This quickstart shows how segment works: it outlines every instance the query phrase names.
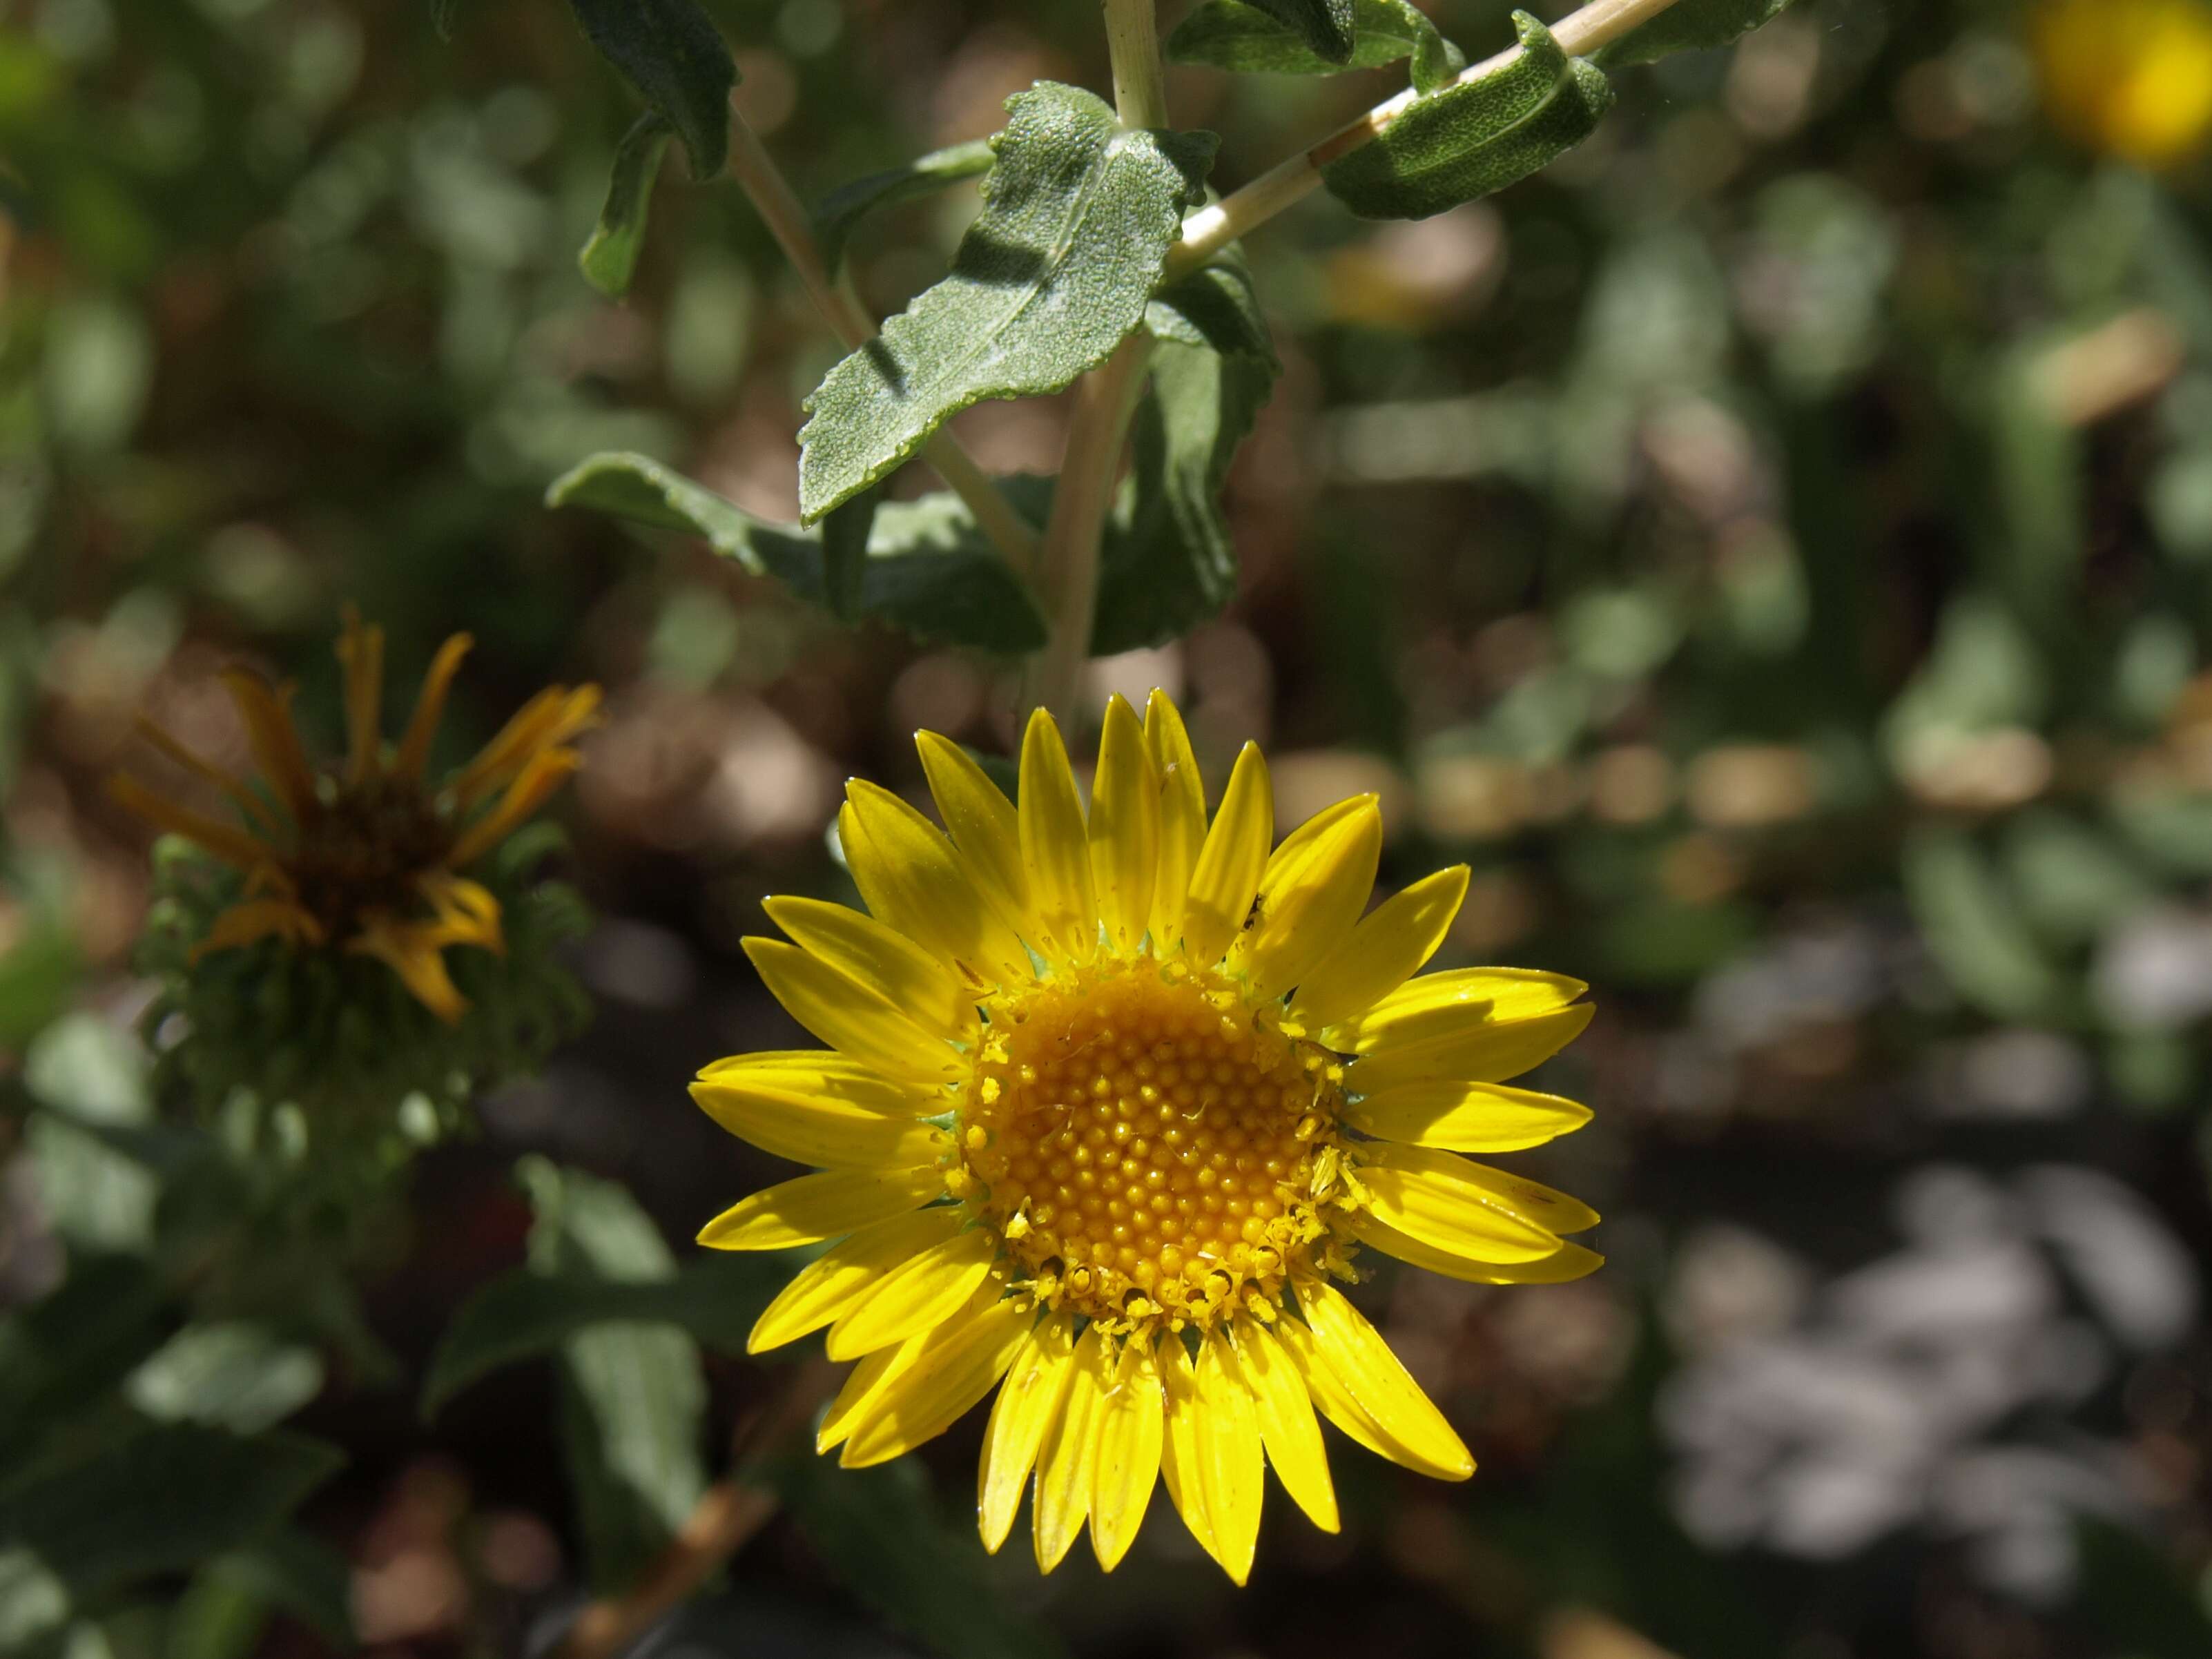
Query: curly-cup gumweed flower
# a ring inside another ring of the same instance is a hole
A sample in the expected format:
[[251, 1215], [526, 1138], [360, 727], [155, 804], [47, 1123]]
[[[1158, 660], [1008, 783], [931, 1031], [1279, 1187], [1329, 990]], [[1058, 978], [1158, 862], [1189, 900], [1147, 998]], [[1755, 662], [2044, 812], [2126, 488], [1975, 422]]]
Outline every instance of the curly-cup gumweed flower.
[[1119, 697], [1109, 706], [1088, 811], [1051, 718], [1031, 719], [1020, 756], [1018, 808], [953, 742], [923, 732], [919, 750], [948, 835], [893, 793], [855, 780], [838, 822], [847, 863], [871, 914], [799, 897], [765, 905], [790, 942], [754, 938], [744, 947], [771, 991], [827, 1050], [744, 1054], [708, 1066], [692, 1092], [733, 1133], [821, 1171], [754, 1194], [706, 1227], [703, 1244], [759, 1250], [840, 1240], [793, 1279], [751, 1333], [757, 1352], [827, 1328], [830, 1357], [858, 1362], [822, 1422], [817, 1445], [856, 1467], [890, 1459], [939, 1434], [997, 1387], [981, 1460], [978, 1521], [988, 1548], [1005, 1541], [1034, 1471], [1033, 1537], [1041, 1568], [1056, 1566], [1087, 1522], [1097, 1559], [1110, 1571], [1131, 1546], [1159, 1477], [1195, 1539], [1241, 1583], [1252, 1565], [1266, 1462], [1316, 1526], [1339, 1525], [1317, 1412], [1370, 1451], [1446, 1480], [1473, 1473], [1464, 1443], [1341, 1290], [1363, 1246], [1463, 1280], [1529, 1284], [1579, 1278], [1601, 1259], [1564, 1238], [1598, 1218], [1570, 1196], [1461, 1156], [1536, 1146], [1588, 1121], [1580, 1104], [1504, 1085], [1562, 1049], [1589, 1020], [1580, 981], [1543, 972], [1479, 968], [1415, 976], [1443, 939], [1468, 883], [1464, 866], [1435, 873], [1367, 912], [1382, 839], [1376, 799], [1363, 795], [1323, 811], [1274, 848], [1271, 785], [1258, 748], [1245, 746], [1210, 824], [1202, 781], [1178, 711], [1156, 691], [1142, 720]]
[[244, 890], [191, 947], [192, 960], [274, 937], [301, 951], [334, 948], [383, 962], [422, 1005], [450, 1024], [466, 1009], [443, 955], [453, 946], [501, 951], [501, 906], [489, 888], [463, 873], [538, 811], [580, 763], [571, 740], [594, 721], [599, 688], [551, 687], [538, 694], [464, 769], [441, 782], [426, 778], [427, 763], [451, 684], [472, 641], [456, 634], [436, 653], [398, 745], [387, 752], [380, 733], [384, 635], [349, 611], [339, 642], [349, 746], [341, 765], [317, 769], [289, 711], [289, 693], [241, 666], [222, 675], [258, 764], [258, 778], [234, 778], [142, 719], [141, 734], [189, 773], [219, 787], [235, 806], [236, 822], [216, 820], [126, 775], [111, 781], [116, 799], [157, 827], [181, 836], [244, 876]]
[[2154, 168], [2172, 165], [2197, 151], [2212, 129], [2212, 4], [2206, 0], [2047, 0], [2032, 16], [2029, 36], [2053, 122], [2080, 143]]

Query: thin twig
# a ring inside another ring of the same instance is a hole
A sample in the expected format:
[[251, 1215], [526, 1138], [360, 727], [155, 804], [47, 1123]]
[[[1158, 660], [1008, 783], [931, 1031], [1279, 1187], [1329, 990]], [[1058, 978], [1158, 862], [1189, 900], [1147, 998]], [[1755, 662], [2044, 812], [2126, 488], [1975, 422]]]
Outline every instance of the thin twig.
[[[1321, 183], [1321, 167], [1375, 139], [1422, 95], [1409, 87], [1346, 125], [1325, 139], [1289, 157], [1227, 197], [1185, 219], [1181, 239], [1170, 252], [1165, 274], [1170, 281], [1204, 263], [1231, 242], [1304, 198]], [[1568, 56], [1584, 56], [1666, 10], [1677, 0], [1593, 0], [1553, 27], [1553, 35]], [[1488, 77], [1519, 58], [1517, 46], [1468, 67], [1456, 79], [1462, 83]]]
[[667, 1547], [627, 1593], [589, 1603], [568, 1629], [554, 1659], [611, 1659], [699, 1588], [765, 1526], [781, 1507], [774, 1490], [746, 1478], [763, 1458], [805, 1425], [838, 1379], [837, 1369], [818, 1359], [799, 1368], [775, 1401], [738, 1431], [735, 1474], [708, 1488]]
[[[763, 219], [828, 326], [848, 350], [857, 350], [877, 335], [877, 325], [848, 288], [833, 281], [823, 259], [810, 216], [771, 155], [732, 102], [728, 169]], [[1039, 540], [1036, 532], [1013, 508], [990, 478], [951, 434], [940, 431], [924, 446], [923, 457], [969, 507], [978, 526], [1023, 579], [1033, 579], [1037, 568]]]

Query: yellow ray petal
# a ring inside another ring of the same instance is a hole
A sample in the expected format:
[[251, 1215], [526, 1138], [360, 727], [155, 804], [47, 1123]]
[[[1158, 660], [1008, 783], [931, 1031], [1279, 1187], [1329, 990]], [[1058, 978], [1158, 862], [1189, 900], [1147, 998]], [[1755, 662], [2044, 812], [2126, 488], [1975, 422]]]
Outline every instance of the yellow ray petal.
[[454, 678], [473, 641], [468, 634], [459, 633], [450, 636], [441, 647], [425, 676], [415, 707], [397, 750], [392, 769], [394, 776], [417, 782], [422, 779], [428, 757]]
[[817, 1425], [815, 1451], [818, 1456], [844, 1443], [881, 1395], [896, 1371], [914, 1361], [929, 1336], [924, 1333], [866, 1355], [853, 1366]]
[[942, 1173], [933, 1164], [915, 1168], [832, 1170], [782, 1182], [752, 1194], [711, 1220], [698, 1234], [697, 1243], [709, 1248], [735, 1251], [778, 1249], [830, 1239], [908, 1212], [943, 1195]]
[[459, 836], [447, 860], [455, 868], [465, 866], [487, 853], [536, 813], [580, 765], [580, 757], [573, 749], [545, 749], [532, 757], [495, 805], [473, 822]]
[[1008, 1536], [1031, 1470], [1049, 1426], [1059, 1416], [1072, 1378], [1074, 1343], [1073, 1319], [1065, 1314], [1048, 1315], [1029, 1334], [1018, 1352], [993, 1406], [979, 1462], [977, 1513], [980, 1535], [987, 1551], [994, 1554]]
[[867, 781], [855, 779], [848, 784], [848, 802], [838, 823], [848, 867], [871, 913], [942, 960], [963, 981], [978, 988], [1025, 981], [1033, 975], [1028, 954], [1011, 927], [985, 901], [965, 861], [936, 827], [901, 798]]
[[1170, 1498], [1192, 1536], [1218, 1563], [1221, 1556], [1205, 1506], [1205, 1486], [1199, 1459], [1199, 1423], [1202, 1410], [1195, 1369], [1180, 1336], [1171, 1333], [1159, 1339], [1155, 1358], [1164, 1382], [1164, 1416], [1161, 1473]]
[[1148, 1340], [1131, 1340], [1123, 1346], [1102, 1407], [1090, 1524], [1094, 1552], [1103, 1569], [1110, 1572], [1121, 1562], [1139, 1531], [1161, 1468], [1164, 1401], [1163, 1386]]
[[180, 835], [233, 866], [248, 871], [272, 859], [275, 851], [248, 831], [198, 813], [126, 775], [118, 774], [107, 781], [109, 796], [118, 805], [165, 832]]
[[931, 791], [952, 842], [976, 889], [1007, 926], [1025, 938], [1036, 932], [1030, 905], [1027, 875], [1021, 857], [1018, 813], [1013, 805], [966, 749], [936, 732], [918, 732], [916, 743]]
[[1034, 1316], [997, 1297], [997, 1287], [987, 1286], [974, 1307], [941, 1328], [919, 1333], [919, 1347], [893, 1367], [881, 1390], [867, 1401], [839, 1461], [847, 1467], [866, 1467], [900, 1455], [939, 1434], [981, 1401], [998, 1382], [1025, 1340]]
[[855, 1299], [831, 1328], [824, 1348], [830, 1359], [842, 1361], [857, 1358], [945, 1321], [974, 1297], [987, 1278], [1000, 1243], [994, 1234], [979, 1228], [968, 1230], [895, 1266]]
[[965, 1213], [955, 1206], [939, 1206], [878, 1224], [854, 1234], [801, 1270], [763, 1311], [748, 1338], [747, 1352], [757, 1353], [781, 1346], [835, 1322], [866, 1290], [896, 1266], [956, 1236], [965, 1224]]
[[416, 890], [433, 908], [434, 923], [443, 944], [472, 945], [498, 952], [504, 951], [501, 908], [495, 894], [480, 884], [442, 870], [428, 872], [416, 878]]
[[599, 686], [587, 684], [574, 688], [549, 686], [529, 700], [453, 781], [450, 787], [462, 811], [468, 811], [526, 769], [535, 757], [560, 746], [596, 724], [602, 695]]
[[398, 921], [380, 914], [363, 918], [356, 934], [344, 944], [346, 951], [369, 956], [385, 963], [399, 978], [406, 989], [436, 1017], [448, 1024], [459, 1023], [469, 1005], [453, 984], [441, 952], [442, 936], [435, 924]]
[[1454, 1436], [1449, 1442], [1417, 1448], [1395, 1439], [1345, 1387], [1320, 1353], [1313, 1331], [1302, 1321], [1293, 1317], [1278, 1321], [1274, 1334], [1299, 1370], [1315, 1405], [1348, 1437], [1376, 1455], [1432, 1477], [1451, 1480], [1467, 1479], [1474, 1465]]
[[281, 832], [282, 825], [269, 804], [242, 782], [178, 740], [151, 720], [141, 716], [134, 722], [137, 733], [176, 764], [222, 792], [243, 814], [258, 837], [272, 840]]
[[1180, 713], [1164, 692], [1155, 688], [1147, 699], [1144, 726], [1146, 742], [1158, 785], [1158, 856], [1151, 925], [1155, 955], [1170, 956], [1182, 934], [1184, 908], [1206, 825], [1203, 780]]
[[930, 1035], [944, 1042], [963, 1043], [973, 1041], [978, 1022], [973, 998], [935, 957], [883, 922], [842, 905], [800, 897], [775, 896], [763, 905], [770, 918], [808, 952], [902, 1012]]
[[1586, 1276], [1603, 1264], [1604, 1257], [1579, 1245], [1565, 1242], [1553, 1255], [1528, 1262], [1504, 1264], [1486, 1261], [1437, 1248], [1398, 1231], [1368, 1213], [1353, 1213], [1343, 1223], [1358, 1239], [1402, 1261], [1462, 1281], [1491, 1284], [1550, 1284], [1565, 1282]]
[[1382, 823], [1376, 798], [1367, 794], [1328, 810], [1293, 834], [1269, 860], [1257, 888], [1251, 921], [1230, 953], [1229, 972], [1248, 974], [1254, 996], [1267, 1000], [1284, 994], [1342, 950], [1371, 894], [1382, 847]]
[[880, 1170], [909, 1170], [933, 1160], [952, 1145], [946, 1133], [927, 1123], [878, 1110], [833, 1095], [796, 1092], [741, 1071], [695, 1082], [690, 1087], [691, 1097], [706, 1113], [727, 1131], [781, 1158], [833, 1169]]
[[1452, 1035], [1416, 1044], [1386, 1043], [1348, 1068], [1346, 1089], [1363, 1097], [1381, 1094], [1410, 1083], [1438, 1080], [1499, 1082], [1522, 1074], [1553, 1057], [1582, 1033], [1595, 1012], [1593, 1005], [1581, 1004], [1549, 1012], [1498, 1023], [1478, 1023]]
[[1384, 1046], [1413, 1046], [1464, 1034], [1474, 1025], [1515, 1021], [1569, 1006], [1589, 989], [1585, 982], [1565, 975], [1525, 969], [1473, 967], [1426, 975], [1402, 984], [1363, 1011], [1335, 1017], [1340, 1022], [1332, 1045], [1346, 1052], [1368, 1053]]
[[325, 930], [315, 917], [295, 903], [280, 898], [255, 898], [237, 902], [218, 915], [191, 952], [190, 961], [195, 963], [207, 954], [244, 945], [264, 937], [276, 936], [295, 946], [319, 945], [325, 941]]
[[1299, 987], [1289, 1006], [1289, 1018], [1313, 1034], [1364, 1015], [1377, 1001], [1395, 992], [1435, 953], [1465, 897], [1470, 874], [1468, 866], [1458, 864], [1419, 881], [1388, 900], [1358, 923], [1342, 950], [1319, 967]]
[[315, 796], [314, 776], [288, 709], [289, 687], [282, 693], [249, 669], [234, 666], [223, 671], [219, 676], [240, 717], [257, 763], [265, 780], [295, 821], [303, 816]]
[[1087, 830], [1091, 877], [1108, 948], [1122, 956], [1134, 954], [1150, 927], [1158, 856], [1158, 782], [1146, 749], [1143, 730], [1131, 706], [1117, 692], [1109, 700], [1104, 720], [1098, 768], [1094, 781]]
[[1113, 1363], [1103, 1327], [1092, 1322], [1077, 1341], [1069, 1367], [1066, 1393], [1039, 1449], [1033, 1510], [1033, 1547], [1040, 1571], [1048, 1573], [1060, 1563], [1084, 1527], [1094, 1490], [1099, 1422]]
[[1217, 1329], [1201, 1341], [1195, 1367], [1199, 1401], [1195, 1451], [1208, 1524], [1214, 1535], [1216, 1560], [1240, 1587], [1247, 1581], [1255, 1553], [1264, 1496], [1262, 1443], [1255, 1402], [1224, 1331]]
[[824, 1096], [877, 1113], [898, 1116], [927, 1116], [942, 1112], [950, 1103], [940, 1085], [884, 1073], [872, 1066], [830, 1049], [758, 1051], [709, 1062], [699, 1073], [700, 1082], [734, 1082], [792, 1093]]
[[1098, 915], [1082, 805], [1059, 730], [1048, 712], [1040, 708], [1031, 714], [1021, 751], [1018, 816], [1021, 844], [1033, 908], [1045, 937], [1043, 954], [1058, 963], [1079, 964], [1093, 959], [1097, 949]]
[[1182, 924], [1183, 950], [1194, 966], [1211, 966], [1220, 959], [1249, 918], [1261, 875], [1267, 864], [1273, 833], [1273, 799], [1266, 762], [1256, 744], [1248, 743], [1238, 756], [1222, 802], [1199, 854], [1187, 899]]
[[1456, 1155], [1376, 1142], [1362, 1147], [1358, 1178], [1368, 1209], [1386, 1224], [1445, 1251], [1508, 1263], [1534, 1261], [1551, 1255], [1562, 1242], [1554, 1231], [1474, 1182], [1458, 1177], [1459, 1171], [1423, 1162], [1427, 1159], [1447, 1159], [1464, 1165]]
[[1266, 1454], [1286, 1491], [1317, 1528], [1328, 1532], [1339, 1531], [1340, 1522], [1325, 1451], [1310, 1394], [1293, 1362], [1267, 1327], [1251, 1318], [1240, 1316], [1228, 1327], [1243, 1380], [1251, 1395]]
[[812, 1035], [853, 1059], [890, 1073], [922, 1083], [952, 1080], [964, 1071], [959, 1052], [911, 1020], [901, 1008], [793, 944], [756, 937], [744, 939], [741, 945], [771, 994]]
[[349, 740], [345, 774], [348, 783], [359, 784], [378, 769], [380, 758], [384, 635], [381, 626], [364, 625], [353, 605], [344, 608], [343, 629], [336, 650], [343, 671], [343, 695]]
[[1378, 1168], [1419, 1175], [1434, 1182], [1457, 1187], [1480, 1195], [1483, 1201], [1557, 1234], [1573, 1233], [1597, 1225], [1600, 1215], [1580, 1200], [1529, 1179], [1448, 1152], [1413, 1146], [1375, 1142], [1360, 1150], [1361, 1177], [1364, 1181]]
[[1465, 1479], [1475, 1467], [1462, 1442], [1375, 1329], [1338, 1290], [1316, 1279], [1298, 1285], [1299, 1303], [1313, 1336], [1312, 1351], [1376, 1426], [1387, 1444], [1401, 1448], [1421, 1467], [1451, 1479]]
[[1362, 1133], [1385, 1140], [1463, 1152], [1506, 1152], [1539, 1146], [1578, 1128], [1590, 1120], [1590, 1109], [1570, 1099], [1501, 1085], [1435, 1080], [1412, 1083], [1348, 1103], [1339, 1111], [1342, 1121]]

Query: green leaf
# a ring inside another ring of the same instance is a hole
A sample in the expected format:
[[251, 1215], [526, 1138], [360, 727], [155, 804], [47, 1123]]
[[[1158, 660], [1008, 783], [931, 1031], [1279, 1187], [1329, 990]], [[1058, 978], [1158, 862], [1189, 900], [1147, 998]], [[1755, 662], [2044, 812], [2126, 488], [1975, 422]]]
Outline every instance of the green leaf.
[[1235, 592], [1237, 561], [1219, 498], [1229, 465], [1271, 392], [1279, 368], [1242, 259], [1218, 261], [1166, 291], [1147, 309], [1147, 326], [1157, 337], [1150, 386], [1132, 425], [1132, 467], [1117, 499], [1103, 556], [1092, 653], [1109, 654], [1175, 638], [1219, 609]]
[[1092, 94], [1045, 82], [1009, 100], [1010, 125], [991, 141], [996, 161], [984, 186], [984, 210], [961, 241], [951, 274], [888, 321], [878, 336], [836, 365], [805, 404], [812, 417], [801, 432], [801, 515], [811, 523], [910, 459], [948, 417], [981, 400], [1054, 392], [1103, 362], [1139, 324], [1187, 209], [1199, 201], [1216, 142], [1212, 135], [1126, 130]]
[[824, 517], [820, 527], [822, 541], [822, 577], [824, 602], [839, 620], [850, 624], [860, 620], [864, 599], [869, 539], [881, 498], [880, 488], [863, 491]]
[[276, 1527], [220, 1559], [213, 1565], [252, 1591], [265, 1602], [303, 1623], [334, 1647], [349, 1650], [355, 1645], [350, 1603], [350, 1565], [344, 1558], [318, 1540], [291, 1526]]
[[450, 41], [453, 36], [455, 21], [460, 0], [429, 0], [430, 20], [434, 32], [441, 41]]
[[[592, 1579], [602, 1590], [627, 1585], [667, 1546], [706, 1488], [702, 1455], [707, 1401], [698, 1345], [681, 1327], [666, 1322], [629, 1322], [579, 1328], [560, 1342], [561, 1426]], [[549, 1283], [584, 1296], [606, 1285], [677, 1283], [677, 1266], [657, 1228], [623, 1188], [532, 1156], [518, 1164], [517, 1175], [530, 1193], [536, 1219], [530, 1239], [529, 1267]]]
[[77, 1252], [62, 1284], [41, 1299], [0, 1319], [0, 1469], [51, 1438], [55, 1427], [88, 1407], [107, 1399], [111, 1389], [161, 1346], [168, 1328], [166, 1288], [148, 1263], [136, 1256], [105, 1256]]
[[609, 187], [597, 226], [579, 255], [579, 265], [586, 281], [602, 294], [617, 299], [628, 291], [643, 238], [653, 185], [673, 129], [661, 114], [649, 111], [637, 119], [617, 146], [611, 166]]
[[1917, 834], [1904, 848], [1902, 871], [1910, 907], [1932, 957], [1962, 997], [1984, 1012], [2000, 1019], [2037, 1020], [2052, 1018], [2063, 988], [2057, 971], [2019, 915], [2017, 903], [1998, 874], [1966, 837], [1954, 831], [1929, 830]]
[[578, 1282], [520, 1269], [490, 1280], [470, 1296], [441, 1337], [429, 1364], [420, 1405], [426, 1418], [435, 1414], [458, 1393], [501, 1366], [550, 1355], [572, 1336], [608, 1324], [675, 1326], [716, 1352], [742, 1355], [750, 1326], [781, 1283], [767, 1258], [719, 1255], [685, 1261], [672, 1279], [653, 1280], [590, 1279]]
[[1649, 63], [1680, 52], [1724, 46], [1780, 15], [1794, 0], [1678, 0], [1665, 11], [1597, 51], [1593, 57], [1607, 69]]
[[1206, 0], [1170, 33], [1164, 48], [1173, 61], [1236, 72], [1326, 75], [1381, 67], [1411, 56], [1413, 84], [1424, 94], [1437, 89], [1464, 66], [1464, 56], [1442, 36], [1431, 19], [1409, 0], [1353, 0], [1355, 41], [1349, 58], [1334, 61], [1316, 52], [1300, 32], [1248, 0]]
[[[879, 507], [869, 528], [857, 614], [878, 618], [921, 637], [1007, 654], [1031, 652], [1042, 645], [1047, 629], [1033, 599], [975, 525], [965, 505], [946, 492]], [[591, 507], [649, 529], [698, 536], [755, 574], [775, 577], [811, 603], [828, 604], [823, 531], [763, 520], [648, 457], [612, 453], [589, 457], [548, 489], [549, 505]], [[1000, 480], [1017, 506], [1036, 518], [1042, 513], [1042, 489], [1035, 480]]]
[[1613, 94], [1603, 73], [1585, 59], [1569, 60], [1545, 26], [1526, 13], [1514, 14], [1522, 50], [1496, 71], [1476, 81], [1460, 81], [1414, 102], [1374, 140], [1327, 163], [1321, 170], [1324, 183], [1353, 213], [1366, 218], [1423, 218], [1498, 191], [1539, 170], [1589, 136], [1610, 106]]
[[79, 1597], [141, 1577], [178, 1571], [250, 1541], [285, 1516], [344, 1461], [336, 1447], [284, 1431], [249, 1438], [196, 1424], [146, 1428], [68, 1466], [51, 1468], [0, 1492], [0, 1540], [27, 1547]]
[[126, 1397], [149, 1417], [161, 1421], [203, 1423], [250, 1434], [270, 1427], [313, 1400], [321, 1390], [325, 1374], [321, 1360], [313, 1349], [284, 1341], [263, 1327], [245, 1321], [188, 1325], [137, 1368], [125, 1384]]
[[1042, 1624], [1013, 1610], [997, 1585], [993, 1560], [976, 1548], [971, 1525], [957, 1525], [939, 1509], [925, 1474], [911, 1457], [865, 1470], [840, 1469], [833, 1461], [800, 1454], [781, 1460], [767, 1471], [823, 1565], [890, 1623], [948, 1659], [1052, 1659], [1065, 1650]]
[[813, 212], [814, 226], [823, 264], [833, 276], [841, 264], [850, 234], [862, 219], [879, 209], [933, 193], [963, 180], [988, 172], [994, 160], [989, 140], [975, 140], [927, 153], [901, 167], [863, 177], [842, 186], [825, 198]]
[[622, 72], [685, 142], [694, 178], [703, 180], [720, 172], [726, 160], [730, 94], [738, 80], [735, 64], [721, 36], [695, 0], [568, 0], [592, 45]]
[[2124, 1652], [2142, 1659], [2199, 1659], [2212, 1650], [2212, 1619], [2189, 1582], [2190, 1569], [2142, 1535], [2100, 1517], [2077, 1512], [2072, 1522], [2078, 1565], [2078, 1604], [2084, 1627], [2101, 1638], [2100, 1650]]
[[1316, 56], [1328, 62], [1341, 64], [1348, 63], [1356, 50], [1357, 27], [1354, 0], [1252, 0], [1252, 4], [1296, 33]]

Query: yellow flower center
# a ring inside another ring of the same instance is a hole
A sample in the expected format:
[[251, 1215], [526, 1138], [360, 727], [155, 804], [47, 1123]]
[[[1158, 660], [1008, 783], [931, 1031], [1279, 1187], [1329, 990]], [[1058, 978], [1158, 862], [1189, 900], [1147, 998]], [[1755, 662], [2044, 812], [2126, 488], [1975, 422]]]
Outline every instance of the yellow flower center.
[[1211, 972], [1110, 959], [990, 1004], [991, 1024], [962, 1115], [962, 1165], [949, 1182], [1005, 1240], [1012, 1288], [1120, 1329], [1209, 1328], [1216, 1317], [1255, 1304], [1270, 1317], [1287, 1274], [1328, 1231], [1322, 1213], [1336, 1186], [1339, 1154], [1333, 1131], [1339, 1098], [1334, 1056], [1261, 1023], [1233, 983]]

